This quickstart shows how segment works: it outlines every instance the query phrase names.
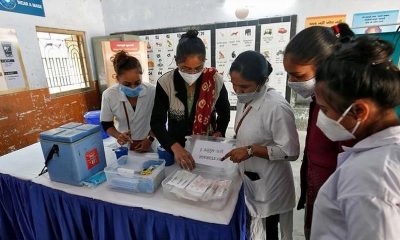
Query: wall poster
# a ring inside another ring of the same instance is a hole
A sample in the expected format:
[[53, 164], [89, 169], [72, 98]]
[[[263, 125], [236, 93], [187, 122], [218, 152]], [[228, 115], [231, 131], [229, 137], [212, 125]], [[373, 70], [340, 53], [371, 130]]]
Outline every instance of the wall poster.
[[143, 41], [102, 41], [102, 47], [104, 59], [104, 65], [106, 76], [107, 82], [107, 86], [111, 86], [116, 82], [115, 77], [115, 72], [110, 58], [120, 51], [123, 50], [130, 54], [131, 56], [135, 57], [139, 60], [142, 67], [143, 74], [142, 75], [142, 80], [145, 82], [149, 82], [148, 69], [147, 62], [148, 62], [147, 58], [147, 54], [146, 47], [147, 43]]
[[[356, 34], [367, 34], [374, 33], [391, 32], [395, 32], [397, 27], [396, 23], [398, 20], [399, 10], [392, 10], [388, 11], [372, 12], [364, 13], [360, 13], [354, 14], [352, 26], [353, 30]], [[386, 24], [388, 26], [382, 26]]]
[[27, 85], [26, 80], [25, 72], [23, 71], [23, 67], [21, 55], [16, 33], [14, 29], [8, 29], [0, 28], [0, 91], [14, 90], [21, 89], [25, 89]]
[[0, 0], [0, 9], [1, 11], [5, 11], [19, 13], [30, 15], [39, 16], [44, 17], [45, 15], [43, 1], [41, 0]]
[[[168, 33], [147, 35], [141, 36], [142, 40], [147, 42], [147, 50], [148, 64], [149, 72], [148, 70], [150, 84], [156, 84], [156, 82], [163, 74], [176, 68], [175, 58], [174, 60], [176, 50], [179, 40], [184, 32], [178, 32], [174, 33]], [[211, 30], [204, 30], [199, 32], [198, 37], [202, 39], [206, 47], [206, 62], [204, 66], [211, 67]]]
[[273, 71], [269, 77], [268, 85], [273, 88], [277, 90], [284, 98], [286, 94], [287, 78], [287, 74], [284, 68], [283, 63], [283, 58], [285, 47], [289, 43], [290, 39], [291, 26], [291, 22], [281, 22], [279, 23], [275, 23], [265, 24], [261, 25], [261, 32], [260, 51], [264, 56], [271, 64], [273, 68]]
[[236, 57], [241, 53], [248, 50], [255, 50], [256, 36], [256, 26], [246, 26], [244, 27], [237, 27], [216, 29], [215, 61], [218, 72], [224, 77], [225, 85], [227, 89], [229, 99], [231, 106], [237, 106], [237, 98], [232, 86], [230, 79], [229, 70], [231, 65]]
[[344, 14], [340, 15], [322, 16], [319, 16], [307, 17], [305, 23], [305, 28], [313, 26], [321, 26], [330, 27], [337, 24], [346, 22], [346, 15]]

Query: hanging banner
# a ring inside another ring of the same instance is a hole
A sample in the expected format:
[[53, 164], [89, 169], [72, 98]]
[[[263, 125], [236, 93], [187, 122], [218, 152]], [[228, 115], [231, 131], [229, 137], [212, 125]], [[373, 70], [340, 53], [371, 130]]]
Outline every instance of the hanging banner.
[[[397, 27], [396, 23], [398, 20], [399, 10], [392, 10], [388, 11], [372, 12], [364, 13], [360, 13], [354, 14], [353, 19], [352, 27], [354, 32], [357, 34], [381, 33], [384, 32], [395, 32]], [[391, 27], [390, 24], [394, 24]], [[390, 26], [383, 26], [388, 25]]]
[[24, 73], [22, 70], [22, 63], [21, 56], [15, 30], [13, 29], [6, 29], [0, 28], [0, 91], [13, 90], [21, 89], [26, 88], [26, 83], [24, 77]]
[[44, 17], [45, 15], [44, 8], [42, 0], [0, 0], [0, 10], [5, 11], [18, 13], [30, 15], [40, 16]]
[[116, 81], [115, 77], [115, 73], [111, 59], [116, 53], [122, 50], [126, 51], [130, 55], [138, 59], [141, 65], [143, 73], [142, 78], [143, 82], [149, 82], [147, 52], [146, 48], [147, 44], [145, 41], [102, 41], [102, 47], [104, 59], [104, 65], [106, 74], [107, 84], [109, 86], [113, 85]]
[[313, 26], [322, 26], [329, 27], [342, 23], [346, 22], [346, 15], [344, 14], [342, 15], [337, 15], [323, 16], [319, 16], [307, 17], [305, 23], [305, 28]]

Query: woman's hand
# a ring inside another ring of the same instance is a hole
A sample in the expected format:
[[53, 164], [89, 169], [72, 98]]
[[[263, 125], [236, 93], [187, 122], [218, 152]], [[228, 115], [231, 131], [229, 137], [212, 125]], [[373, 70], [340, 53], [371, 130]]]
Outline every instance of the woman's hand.
[[177, 162], [183, 169], [190, 170], [194, 169], [195, 165], [195, 164], [194, 160], [191, 154], [182, 147], [179, 143], [176, 143], [171, 146], [171, 150], [173, 151], [175, 158], [175, 159]]
[[117, 140], [118, 144], [123, 145], [129, 142], [132, 142], [132, 140], [130, 136], [131, 135], [130, 131], [126, 131], [128, 132], [121, 133], [118, 135]]
[[228, 158], [230, 158], [231, 161], [235, 163], [239, 163], [246, 160], [250, 158], [249, 153], [248, 155], [247, 147], [241, 147], [232, 150], [225, 155], [221, 160], [222, 161]]
[[135, 151], [140, 153], [149, 152], [150, 148], [151, 148], [152, 142], [147, 138], [143, 140], [134, 148], [134, 152]]

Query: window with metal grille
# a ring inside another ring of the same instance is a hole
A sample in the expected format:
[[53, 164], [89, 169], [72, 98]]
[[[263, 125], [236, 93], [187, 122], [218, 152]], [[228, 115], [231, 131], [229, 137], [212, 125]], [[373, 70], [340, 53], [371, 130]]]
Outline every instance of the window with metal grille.
[[86, 53], [85, 38], [84, 32], [37, 27], [37, 34], [43, 63], [50, 94], [57, 93], [90, 87]]

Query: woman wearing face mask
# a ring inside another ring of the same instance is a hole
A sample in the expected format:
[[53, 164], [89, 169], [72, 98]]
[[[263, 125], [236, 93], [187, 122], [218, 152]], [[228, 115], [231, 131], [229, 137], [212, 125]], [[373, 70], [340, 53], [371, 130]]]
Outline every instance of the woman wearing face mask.
[[123, 51], [120, 51], [111, 59], [116, 75], [118, 83], [110, 87], [103, 92], [102, 99], [101, 113], [100, 120], [105, 131], [111, 136], [117, 139], [117, 142], [121, 145], [129, 143], [132, 151], [145, 152], [149, 151], [154, 140], [150, 130], [150, 125], [151, 109], [153, 108], [155, 92], [155, 87], [147, 83], [143, 83], [141, 78], [142, 70], [139, 60]]
[[331, 28], [318, 26], [310, 27], [303, 30], [294, 37], [286, 47], [284, 57], [284, 66], [289, 75], [289, 80], [288, 85], [298, 94], [305, 98], [312, 97], [307, 130], [306, 145], [304, 152], [304, 156], [301, 168], [301, 196], [297, 208], [299, 210], [305, 207], [305, 221], [304, 232], [306, 239], [309, 239], [311, 226], [313, 205], [319, 189], [336, 168], [337, 155], [342, 151], [342, 143], [329, 140], [316, 125], [319, 108], [314, 97], [315, 73], [318, 66], [334, 51], [335, 45], [338, 41], [347, 41], [354, 35], [347, 24], [340, 24]]
[[[193, 134], [200, 135], [224, 136], [230, 119], [230, 108], [227, 91], [224, 86], [222, 76], [218, 74], [214, 68], [204, 68], [206, 50], [205, 46], [201, 39], [197, 37], [198, 33], [196, 30], [190, 30], [185, 34], [183, 34], [178, 44], [175, 58], [178, 68], [165, 74], [157, 82], [155, 102], [152, 114], [151, 123], [151, 127], [157, 138], [163, 147], [174, 155], [175, 159], [180, 166], [185, 169], [193, 169], [195, 164], [191, 154], [184, 149], [185, 143], [185, 136], [189, 136]], [[214, 125], [211, 124], [214, 114], [218, 114]], [[168, 130], [165, 126], [168, 120]]]
[[351, 148], [344, 148], [344, 152], [339, 155], [337, 169], [324, 184], [320, 190], [314, 206], [313, 224], [311, 239], [392, 240], [399, 239], [400, 235], [400, 124], [396, 116], [395, 108], [400, 105], [400, 70], [392, 64], [390, 56], [393, 52], [393, 48], [388, 42], [366, 37], [361, 37], [352, 42], [345, 44], [318, 69], [316, 76], [316, 97], [320, 110], [317, 124], [330, 140], [335, 141], [357, 139], [358, 143]]
[[272, 71], [272, 67], [259, 52], [247, 51], [240, 54], [231, 65], [230, 72], [231, 80], [238, 99], [237, 111], [235, 125], [235, 130], [238, 148], [234, 149], [227, 154], [223, 159], [229, 158], [235, 163], [239, 163], [239, 167], [244, 183], [246, 202], [249, 214], [249, 231], [251, 239], [265, 239], [265, 233], [267, 240], [278, 239], [278, 222], [280, 222], [282, 239], [292, 239], [293, 222], [293, 214], [292, 210], [295, 205], [295, 195], [293, 177], [289, 161], [297, 160], [299, 153], [299, 144], [294, 115], [290, 106], [278, 92], [266, 85], [268, 77]]

